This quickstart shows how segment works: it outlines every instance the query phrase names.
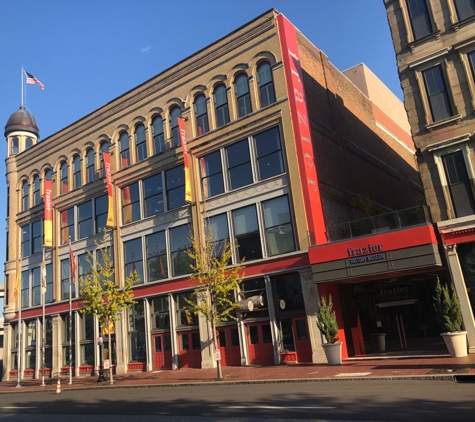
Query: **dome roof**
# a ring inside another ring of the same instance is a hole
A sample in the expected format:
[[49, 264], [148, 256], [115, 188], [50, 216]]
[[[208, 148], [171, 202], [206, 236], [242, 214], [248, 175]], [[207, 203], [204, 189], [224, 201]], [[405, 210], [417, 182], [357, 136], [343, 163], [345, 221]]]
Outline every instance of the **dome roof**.
[[19, 110], [13, 113], [8, 120], [5, 129], [4, 136], [7, 137], [11, 133], [17, 131], [24, 131], [29, 132], [39, 137], [39, 130], [35, 120], [33, 116], [24, 109], [24, 106], [21, 106]]

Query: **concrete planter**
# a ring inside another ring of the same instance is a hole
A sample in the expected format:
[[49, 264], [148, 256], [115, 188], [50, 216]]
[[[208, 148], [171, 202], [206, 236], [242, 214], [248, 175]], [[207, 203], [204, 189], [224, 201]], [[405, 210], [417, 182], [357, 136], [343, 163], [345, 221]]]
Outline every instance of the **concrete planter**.
[[338, 342], [334, 343], [328, 343], [322, 344], [328, 364], [331, 365], [341, 365], [342, 363], [342, 354], [341, 352], [342, 342]]
[[441, 335], [443, 338], [448, 350], [451, 357], [464, 357], [468, 355], [467, 348], [467, 342], [466, 337], [467, 333], [465, 330], [460, 332], [448, 333], [442, 333]]

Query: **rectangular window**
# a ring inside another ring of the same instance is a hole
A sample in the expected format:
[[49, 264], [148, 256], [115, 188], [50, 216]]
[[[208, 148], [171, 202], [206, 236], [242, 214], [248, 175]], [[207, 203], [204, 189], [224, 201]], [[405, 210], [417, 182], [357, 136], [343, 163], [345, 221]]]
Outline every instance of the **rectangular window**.
[[123, 223], [126, 224], [140, 219], [140, 203], [139, 186], [138, 181], [122, 189], [122, 209]]
[[91, 268], [90, 270], [91, 265], [89, 262], [89, 258], [88, 254], [80, 254], [82, 255], [78, 255], [77, 260], [78, 265], [77, 266], [77, 279], [80, 280], [85, 279], [91, 275]]
[[22, 249], [21, 247], [22, 252], [22, 256], [25, 257], [30, 256], [31, 252], [31, 229], [30, 224], [26, 225], [21, 228], [22, 244]]
[[42, 268], [38, 267], [32, 269], [32, 306], [42, 305], [41, 296], [41, 269]]
[[464, 158], [462, 151], [458, 151], [453, 153], [442, 156], [442, 159], [454, 210], [456, 217], [460, 217], [475, 214], [475, 203], [471, 183], [468, 174]]
[[259, 180], [264, 180], [284, 172], [284, 168], [281, 145], [279, 129], [276, 127], [260, 133], [254, 136], [259, 176]]
[[229, 235], [227, 218], [226, 214], [222, 214], [210, 217], [206, 222], [207, 226], [207, 234], [209, 233], [211, 235], [211, 239], [213, 246], [213, 252], [215, 257], [220, 257], [224, 251], [225, 241], [229, 241]]
[[145, 217], [155, 215], [164, 212], [163, 191], [162, 186], [162, 173], [157, 174], [143, 180], [144, 201]]
[[233, 216], [236, 239], [239, 247], [237, 248], [238, 260], [242, 260], [243, 258], [248, 261], [262, 258], [262, 250], [258, 225], [257, 214], [255, 205], [250, 206], [233, 211]]
[[161, 231], [147, 236], [146, 238], [147, 258], [148, 280], [151, 281], [168, 278], [167, 251], [166, 246], [165, 232]]
[[269, 252], [270, 256], [291, 252], [295, 250], [295, 245], [288, 201], [288, 199], [285, 195], [274, 199], [263, 202], [263, 206], [266, 234]]
[[93, 222], [92, 215], [93, 217], [92, 206], [92, 201], [88, 201], [79, 205], [78, 206], [78, 240], [93, 235]]
[[251, 326], [249, 327], [249, 331], [250, 343], [253, 344], [259, 344], [258, 326]]
[[98, 234], [102, 233], [106, 227], [108, 212], [108, 203], [109, 199], [107, 194], [94, 199], [95, 228], [95, 233]]
[[152, 324], [153, 328], [158, 329], [170, 329], [170, 325], [169, 304], [168, 296], [161, 296], [152, 299]]
[[186, 293], [182, 293], [177, 295], [177, 322], [178, 326], [193, 326], [198, 325], [198, 319], [197, 315], [192, 312], [190, 305], [186, 302], [185, 298], [191, 301], [195, 301], [195, 297], [194, 297], [193, 293], [190, 292]]
[[428, 8], [425, 0], [407, 0], [408, 9], [414, 38], [416, 41], [432, 33], [432, 27], [429, 14]]
[[30, 306], [30, 293], [29, 276], [29, 272], [27, 269], [26, 271], [22, 271], [21, 276], [21, 306], [22, 308], [26, 308]]
[[32, 223], [32, 252], [33, 254], [38, 253], [42, 251], [43, 241], [43, 222], [44, 221], [40, 220]]
[[128, 313], [129, 317], [129, 360], [137, 362], [146, 362], [146, 342], [144, 308], [143, 301], [138, 301], [138, 303], [134, 304]]
[[219, 150], [200, 158], [200, 164], [202, 185], [202, 189], [204, 198], [209, 198], [224, 192], [224, 185], [220, 151]]
[[46, 265], [46, 288], [45, 299], [45, 303], [52, 303], [53, 301], [53, 266], [51, 263]]
[[461, 21], [469, 18], [470, 17], [475, 15], [475, 1], [473, 0], [454, 0], [456, 10], [459, 21]]
[[62, 244], [68, 243], [70, 238], [72, 242], [75, 240], [74, 229], [74, 207], [62, 212], [61, 213], [61, 240]]
[[225, 149], [226, 153], [227, 162], [230, 187], [231, 190], [251, 184], [253, 181], [253, 176], [250, 158], [249, 143], [247, 139], [245, 139], [229, 146]]
[[173, 275], [177, 276], [191, 273], [191, 269], [190, 265], [192, 261], [188, 255], [187, 250], [191, 249], [190, 228], [187, 224], [170, 229], [170, 236], [173, 265]]
[[167, 201], [168, 211], [185, 205], [185, 185], [184, 166], [179, 166], [168, 170], [165, 172]]
[[71, 297], [74, 298], [76, 297], [76, 287], [70, 279], [70, 261], [68, 257], [67, 259], [61, 260], [61, 300], [69, 300], [69, 295], [70, 287], [71, 285]]
[[144, 279], [143, 272], [142, 243], [142, 238], [138, 238], [130, 241], [124, 242], [124, 253], [125, 275], [127, 278], [135, 270], [137, 271], [139, 279], [137, 284], [143, 283]]
[[450, 117], [453, 115], [450, 104], [448, 93], [441, 66], [438, 65], [423, 72], [424, 80], [432, 117], [433, 123]]

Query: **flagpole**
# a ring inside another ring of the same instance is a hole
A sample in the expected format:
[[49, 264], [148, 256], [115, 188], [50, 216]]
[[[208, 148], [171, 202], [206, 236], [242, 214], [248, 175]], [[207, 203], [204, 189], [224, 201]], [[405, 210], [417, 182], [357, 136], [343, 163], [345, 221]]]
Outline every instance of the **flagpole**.
[[25, 106], [24, 105], [24, 82], [23, 84], [24, 76], [24, 69], [22, 64], [21, 69], [21, 107]]
[[42, 381], [41, 386], [45, 386], [44, 376], [45, 370], [45, 307], [46, 281], [45, 279], [46, 275], [45, 252], [45, 248], [43, 245], [43, 257], [41, 273], [41, 280], [42, 302]]
[[19, 313], [18, 314], [18, 343], [17, 364], [18, 368], [17, 383], [16, 387], [21, 387], [21, 367], [22, 369], [21, 362], [22, 358], [21, 353], [21, 339], [22, 327], [21, 318], [22, 320], [21, 313], [22, 304], [21, 297], [21, 281], [22, 283], [21, 276], [21, 254], [20, 257], [20, 275], [17, 274], [17, 277], [20, 277], [20, 284], [18, 288], [19, 289], [18, 294]]
[[[72, 261], [70, 263], [69, 280], [69, 384], [72, 384], [72, 291], [71, 276], [73, 265]], [[71, 237], [69, 237], [69, 248], [71, 252]], [[73, 255], [70, 256], [70, 260], [75, 259]]]

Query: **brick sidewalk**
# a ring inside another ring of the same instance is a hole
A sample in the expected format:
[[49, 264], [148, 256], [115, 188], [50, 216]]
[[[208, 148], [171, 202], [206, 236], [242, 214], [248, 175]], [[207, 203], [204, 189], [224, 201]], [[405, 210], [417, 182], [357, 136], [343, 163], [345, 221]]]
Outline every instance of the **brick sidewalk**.
[[[325, 364], [287, 364], [272, 366], [222, 367], [223, 381], [217, 381], [217, 372], [216, 368], [204, 369], [161, 370], [146, 372], [137, 372], [115, 375], [113, 386], [106, 382], [97, 383], [97, 376], [73, 377], [71, 385], [68, 377], [62, 377], [60, 381], [62, 392], [72, 389], [108, 388], [171, 385], [186, 385], [207, 384], [215, 382], [239, 383], [260, 382], [278, 382], [332, 380], [365, 379], [438, 379], [455, 380], [454, 376], [475, 375], [475, 355], [470, 355], [464, 358], [451, 358], [447, 355], [422, 355], [405, 357], [353, 358], [345, 360], [342, 365], [332, 366]], [[57, 379], [47, 378], [45, 382], [46, 386], [41, 387], [41, 379], [25, 379], [21, 381], [21, 387], [17, 387], [17, 379], [0, 383], [0, 393], [25, 392], [37, 390], [56, 392], [57, 386]]]

